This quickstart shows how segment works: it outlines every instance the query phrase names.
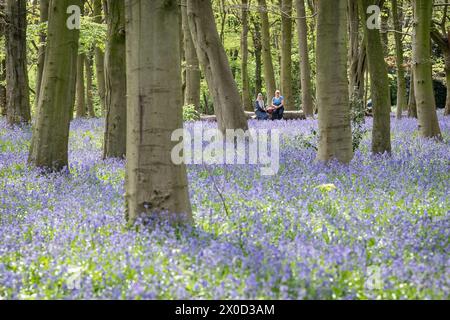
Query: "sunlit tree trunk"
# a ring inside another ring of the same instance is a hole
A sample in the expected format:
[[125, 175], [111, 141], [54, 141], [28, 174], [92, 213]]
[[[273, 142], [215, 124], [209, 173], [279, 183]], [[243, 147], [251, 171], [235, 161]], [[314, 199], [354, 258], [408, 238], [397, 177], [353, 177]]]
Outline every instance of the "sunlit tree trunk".
[[293, 100], [292, 87], [292, 0], [280, 0], [281, 8], [281, 89], [285, 104], [285, 110], [295, 110], [295, 101]]
[[[368, 64], [370, 76], [371, 94], [373, 105], [373, 115], [372, 146], [372, 152], [376, 154], [391, 153], [390, 125], [390, 116], [391, 106], [390, 99], [389, 82], [386, 63], [384, 59], [383, 47], [379, 29], [370, 29], [364, 26], [366, 43]], [[362, 21], [367, 21], [368, 17], [366, 12], [369, 6], [379, 4], [379, 0], [359, 0], [359, 8], [361, 12]]]
[[[39, 100], [40, 87], [42, 79], [42, 75], [45, 61], [45, 49], [46, 35], [41, 33], [40, 38], [40, 44], [38, 52], [37, 74], [36, 77], [35, 96], [35, 100], [34, 104], [36, 108]], [[40, 0], [40, 23], [46, 23], [48, 20], [49, 0]]]
[[81, 0], [50, 0], [49, 19], [46, 56], [39, 100], [38, 104], [36, 122], [34, 127], [29, 159], [33, 165], [54, 170], [60, 170], [68, 165], [68, 144], [70, 117], [70, 113], [74, 102], [75, 80], [77, 65], [79, 30], [66, 28], [67, 17], [66, 10], [71, 5], [81, 6]]
[[431, 46], [431, 40], [430, 36], [432, 19], [433, 2], [429, 0], [413, 0], [414, 21], [413, 44], [413, 60], [414, 80], [415, 98], [417, 106], [417, 111], [420, 136], [430, 138], [441, 138], [441, 134], [436, 111], [436, 106], [433, 88], [432, 75]]
[[237, 86], [232, 74], [226, 53], [220, 41], [215, 22], [211, 2], [206, 0], [188, 0], [187, 5], [188, 17], [191, 34], [197, 53], [199, 60], [205, 74], [209, 89], [214, 101], [214, 107], [219, 129], [224, 132], [227, 129], [248, 129], [247, 119], [243, 110], [239, 93]]
[[249, 77], [248, 70], [248, 35], [249, 31], [248, 12], [248, 8], [249, 0], [241, 0], [242, 9], [241, 10], [242, 29], [241, 38], [241, 50], [242, 54], [241, 61], [241, 70], [242, 92], [242, 103], [244, 110], [249, 111], [253, 111], [252, 101], [250, 97]]
[[166, 217], [166, 213], [173, 215], [176, 221], [183, 219], [192, 220], [191, 209], [188, 192], [186, 169], [184, 165], [175, 165], [171, 159], [171, 151], [176, 143], [171, 141], [172, 131], [183, 128], [182, 115], [182, 92], [180, 56], [179, 7], [179, 0], [126, 0], [126, 29], [127, 39], [126, 44], [127, 60], [127, 123], [126, 205], [127, 219], [131, 223], [141, 216], [151, 217], [153, 216]]
[[300, 57], [300, 66], [302, 102], [302, 107], [304, 112], [307, 117], [312, 117], [314, 113], [314, 108], [312, 96], [311, 77], [310, 63], [309, 58], [308, 39], [308, 35], [306, 19], [306, 13], [304, 0], [296, 0], [297, 18], [298, 37]]
[[326, 162], [334, 158], [341, 162], [346, 163], [350, 162], [353, 156], [348, 89], [347, 66], [347, 0], [319, 0], [318, 6], [317, 44], [316, 49], [317, 77], [317, 102], [319, 110], [319, 147], [317, 157], [318, 161]]
[[85, 87], [84, 70], [85, 58], [85, 54], [83, 53], [78, 55], [77, 62], [76, 85], [76, 117], [81, 118], [86, 117], [87, 112], [86, 111]]
[[396, 115], [397, 119], [401, 119], [403, 112], [407, 107], [407, 100], [405, 72], [404, 61], [404, 53], [402, 39], [402, 30], [401, 17], [402, 13], [399, 11], [398, 4], [398, 0], [392, 0], [392, 14], [394, 25], [394, 29], [396, 32], [394, 33], [396, 48], [397, 77], [397, 113]]
[[7, 30], [6, 35], [6, 83], [7, 105], [7, 119], [9, 124], [28, 123], [31, 119], [31, 114], [29, 98], [29, 87], [27, 69], [26, 40], [27, 20], [26, 18], [27, 0], [6, 0], [6, 7]]
[[182, 26], [183, 32], [185, 60], [186, 76], [186, 83], [184, 100], [185, 100], [184, 104], [189, 105], [194, 105], [198, 111], [200, 107], [200, 89], [201, 75], [199, 63], [196, 51], [192, 39], [189, 27], [187, 12], [187, 4], [186, 0], [182, 0], [182, 4], [181, 8], [182, 12]]
[[[105, 113], [105, 86], [104, 63], [104, 52], [100, 47], [96, 46], [94, 49], [95, 57], [95, 61], [97, 84], [97, 89], [100, 99], [102, 114], [103, 116]], [[94, 0], [93, 7], [94, 21], [99, 24], [103, 22], [102, 11], [102, 0]]]
[[[127, 110], [127, 100], [126, 96], [127, 92], [126, 73], [126, 46], [125, 23], [125, 4], [124, 0], [108, 0], [106, 8], [106, 16], [108, 28], [107, 43], [105, 55], [105, 65], [106, 93], [106, 116], [105, 133], [103, 155], [104, 158], [117, 157], [124, 157], [126, 154]], [[163, 108], [163, 101], [161, 107]]]

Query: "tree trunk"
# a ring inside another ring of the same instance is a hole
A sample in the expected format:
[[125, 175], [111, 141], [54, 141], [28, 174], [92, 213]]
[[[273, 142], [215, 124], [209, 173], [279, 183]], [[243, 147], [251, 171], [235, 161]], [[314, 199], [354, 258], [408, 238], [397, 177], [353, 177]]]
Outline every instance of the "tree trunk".
[[[5, 59], [0, 59], [0, 116], [6, 116], [6, 109], [7, 105], [6, 98], [6, 88], [3, 83], [5, 82], [6, 78], [6, 63]], [[6, 34], [6, 20], [0, 17], [0, 40], [5, 38]], [[0, 12], [5, 12], [5, 0], [0, 0]]]
[[450, 115], [450, 47], [448, 50], [444, 51], [445, 61], [445, 71], [446, 77], [447, 91], [446, 106], [444, 111], [444, 115], [446, 116]]
[[436, 106], [433, 88], [432, 77], [431, 44], [431, 40], [430, 35], [432, 19], [432, 11], [433, 5], [432, 1], [426, 0], [413, 0], [414, 22], [415, 23], [413, 35], [413, 61], [415, 98], [416, 100], [420, 136], [428, 138], [442, 138], [436, 111]]
[[[102, 111], [102, 115], [105, 115], [105, 89], [104, 60], [104, 53], [100, 47], [96, 46], [94, 49], [95, 55], [96, 76], [97, 82], [97, 89], [100, 99], [101, 107]], [[94, 15], [94, 22], [99, 23], [99, 24], [103, 22], [102, 11], [102, 0], [94, 0], [94, 5], [93, 9]]]
[[365, 40], [364, 36], [360, 40], [359, 23], [360, 23], [358, 5], [358, 0], [348, 0], [348, 15], [349, 19], [348, 23], [349, 29], [349, 78], [349, 97], [352, 99], [364, 100], [365, 86], [365, 74], [367, 67], [367, 57], [366, 53]]
[[281, 38], [281, 89], [284, 100], [285, 110], [295, 110], [295, 102], [293, 101], [292, 86], [292, 0], [280, 0], [281, 8], [281, 33], [282, 31]]
[[258, 22], [257, 17], [253, 22], [254, 27], [254, 31], [252, 39], [253, 39], [254, 52], [255, 66], [255, 97], [257, 93], [262, 93], [262, 52], [261, 33], [259, 21]]
[[27, 69], [27, 62], [26, 49], [27, 51], [26, 39], [27, 21], [26, 12], [27, 0], [6, 0], [6, 7], [7, 30], [6, 37], [6, 82], [7, 104], [7, 119], [9, 124], [29, 123], [31, 119], [31, 115], [29, 97], [29, 87]]
[[187, 5], [188, 17], [191, 34], [197, 53], [200, 62], [204, 71], [210, 92], [214, 101], [214, 107], [218, 122], [218, 126], [224, 133], [226, 129], [242, 129], [247, 130], [248, 126], [235, 80], [233, 78], [226, 53], [220, 41], [215, 22], [211, 2], [204, 0], [188, 0]]
[[404, 63], [404, 53], [402, 39], [402, 27], [401, 18], [402, 14], [398, 9], [398, 0], [392, 0], [392, 11], [393, 21], [395, 33], [394, 33], [396, 48], [397, 75], [397, 119], [401, 119], [404, 110], [406, 110], [407, 104], [406, 95], [407, 97], [406, 88], [405, 70]]
[[36, 166], [59, 171], [68, 165], [68, 143], [70, 119], [70, 113], [74, 100], [75, 74], [76, 76], [79, 30], [66, 28], [67, 17], [66, 10], [71, 5], [81, 6], [81, 0], [51, 0], [49, 11], [48, 37], [45, 62], [37, 113], [29, 157], [29, 161]]
[[[375, 154], [391, 153], [390, 124], [390, 116], [391, 106], [390, 99], [389, 82], [386, 63], [384, 59], [383, 46], [381, 40], [381, 35], [379, 29], [369, 29], [364, 25], [365, 38], [366, 40], [367, 55], [371, 87], [371, 94], [373, 105], [373, 115], [372, 146], [372, 152]], [[359, 0], [359, 8], [361, 12], [362, 21], [368, 21], [367, 8], [371, 5], [375, 5], [379, 4], [379, 0]]]
[[76, 117], [78, 118], [82, 118], [86, 117], [86, 106], [85, 91], [84, 72], [85, 54], [83, 53], [84, 54], [79, 54], [77, 60], [77, 66], [76, 89]]
[[296, 0], [296, 5], [298, 20], [297, 18], [298, 36], [300, 59], [300, 73], [301, 77], [302, 99], [302, 106], [304, 113], [307, 117], [313, 117], [314, 113], [314, 108], [312, 96], [311, 75], [309, 56], [307, 31], [306, 14], [305, 5], [304, 0]]
[[241, 5], [242, 5], [241, 16], [242, 22], [241, 45], [241, 50], [242, 54], [241, 61], [241, 70], [242, 92], [242, 103], [244, 111], [253, 111], [252, 99], [250, 97], [249, 77], [248, 70], [248, 34], [249, 30], [248, 17], [248, 8], [249, 0], [242, 0]]
[[125, 157], [126, 153], [127, 113], [127, 105], [126, 58], [125, 12], [125, 4], [124, 0], [108, 0], [107, 5], [106, 14], [108, 29], [107, 45], [105, 54], [106, 102], [106, 116], [105, 133], [103, 153], [103, 158], [118, 157], [116, 158]]
[[318, 161], [327, 162], [333, 158], [344, 163], [350, 162], [353, 157], [348, 89], [347, 66], [347, 27], [346, 0], [319, 0], [318, 6], [317, 44], [316, 49], [317, 77], [317, 100], [319, 111], [319, 148], [317, 156]]
[[408, 117], [413, 118], [417, 118], [417, 107], [415, 98], [414, 81], [414, 74], [411, 69], [410, 78], [410, 86], [408, 102]]
[[[42, 79], [42, 75], [45, 61], [45, 48], [46, 36], [44, 32], [40, 36], [40, 43], [38, 53], [37, 73], [36, 78], [35, 95], [35, 99], [34, 104], [36, 109], [38, 103], [41, 83]], [[48, 21], [49, 0], [40, 0], [40, 23], [47, 23]]]
[[200, 109], [200, 89], [201, 75], [199, 63], [196, 51], [191, 36], [187, 14], [187, 4], [186, 0], [182, 0], [182, 4], [181, 8], [182, 12], [182, 23], [184, 43], [185, 60], [186, 68], [186, 85], [184, 99], [185, 100], [184, 105], [194, 105], [197, 111]]
[[93, 85], [92, 81], [93, 73], [92, 58], [90, 54], [89, 54], [87, 55], [86, 56], [85, 62], [86, 74], [86, 103], [88, 114], [88, 116], [92, 118], [96, 117], [93, 100]]
[[127, 82], [128, 104], [127, 123], [126, 206], [127, 220], [132, 223], [142, 216], [149, 217], [171, 217], [172, 213], [176, 221], [192, 220], [191, 208], [189, 199], [186, 169], [185, 165], [175, 165], [171, 159], [171, 152], [176, 143], [171, 141], [171, 135], [174, 130], [183, 128], [182, 113], [180, 50], [179, 13], [179, 2], [175, 0], [126, 0], [126, 20]]
[[266, 0], [258, 0], [259, 8], [259, 13], [261, 21], [261, 28], [262, 50], [264, 78], [266, 86], [266, 92], [268, 101], [270, 102], [276, 90], [276, 84], [271, 50], [270, 27], [267, 9]]

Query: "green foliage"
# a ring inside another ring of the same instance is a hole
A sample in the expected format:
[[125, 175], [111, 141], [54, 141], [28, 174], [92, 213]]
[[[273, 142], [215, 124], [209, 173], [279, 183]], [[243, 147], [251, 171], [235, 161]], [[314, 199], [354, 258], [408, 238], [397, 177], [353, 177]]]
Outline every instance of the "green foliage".
[[193, 105], [187, 105], [183, 106], [183, 120], [186, 121], [195, 121], [200, 120], [200, 115], [195, 108], [195, 106]]

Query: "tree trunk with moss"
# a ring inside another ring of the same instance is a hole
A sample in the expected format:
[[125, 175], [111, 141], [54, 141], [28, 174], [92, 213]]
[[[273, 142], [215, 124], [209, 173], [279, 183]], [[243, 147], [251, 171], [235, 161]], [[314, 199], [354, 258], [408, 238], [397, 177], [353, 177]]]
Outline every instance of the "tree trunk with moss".
[[183, 128], [182, 111], [182, 90], [180, 56], [179, 5], [178, 0], [126, 0], [126, 29], [127, 39], [126, 43], [127, 87], [127, 153], [126, 176], [126, 215], [129, 222], [133, 223], [140, 217], [155, 217], [166, 218], [173, 217], [175, 221], [192, 221], [191, 209], [188, 191], [186, 165], [175, 165], [171, 159], [171, 152], [176, 143], [170, 140], [174, 130]]
[[60, 170], [68, 165], [68, 144], [70, 120], [70, 113], [74, 104], [75, 81], [77, 62], [79, 30], [70, 30], [66, 25], [68, 17], [66, 13], [67, 8], [72, 5], [81, 6], [81, 0], [50, 0], [49, 19], [46, 56], [40, 94], [29, 157], [29, 162], [36, 166], [53, 170]]
[[126, 46], [125, 23], [125, 4], [124, 0], [108, 0], [106, 8], [106, 16], [108, 28], [107, 43], [105, 55], [106, 102], [106, 115], [105, 134], [103, 154], [103, 158], [118, 157], [125, 157], [126, 153], [127, 100], [126, 96], [127, 92], [126, 73]]
[[205, 74], [209, 89], [214, 101], [214, 107], [219, 129], [223, 132], [227, 129], [239, 129], [248, 130], [247, 120], [241, 104], [241, 100], [237, 86], [232, 74], [227, 56], [219, 37], [215, 21], [211, 2], [206, 0], [188, 0], [187, 5], [188, 17], [191, 34], [197, 53], [199, 60]]
[[6, 82], [7, 108], [7, 120], [9, 124], [29, 123], [31, 119], [31, 114], [29, 98], [29, 87], [27, 69], [27, 48], [26, 41], [27, 19], [27, 0], [6, 0], [6, 17], [7, 21], [6, 34]]
[[317, 40], [316, 51], [317, 73], [317, 101], [319, 112], [319, 147], [317, 157], [318, 161], [327, 162], [334, 158], [343, 163], [349, 163], [353, 157], [349, 99], [348, 92], [347, 61], [347, 0], [320, 0], [318, 5]]
[[414, 21], [413, 42], [413, 59], [414, 81], [415, 98], [417, 106], [417, 111], [420, 136], [428, 138], [442, 138], [437, 116], [432, 77], [431, 41], [430, 37], [432, 18], [433, 2], [428, 0], [413, 0]]
[[258, 0], [259, 9], [259, 13], [261, 21], [261, 29], [262, 47], [263, 67], [264, 77], [266, 88], [267, 98], [269, 102], [270, 102], [276, 90], [276, 84], [273, 63], [272, 58], [270, 32], [270, 27], [267, 8], [266, 0]]
[[301, 82], [302, 106], [305, 116], [310, 117], [314, 116], [314, 108], [312, 95], [311, 74], [309, 57], [308, 40], [308, 35], [306, 19], [306, 13], [304, 0], [296, 0], [297, 18], [298, 37], [300, 57], [300, 70]]
[[284, 100], [285, 110], [295, 110], [295, 101], [293, 100], [292, 85], [292, 0], [280, 0], [281, 10], [281, 89]]
[[[389, 83], [387, 67], [384, 57], [383, 48], [380, 31], [377, 29], [369, 29], [364, 25], [365, 38], [366, 40], [367, 55], [371, 87], [371, 96], [373, 104], [373, 119], [372, 142], [372, 152], [376, 154], [391, 153], [390, 123], [390, 113], [391, 109]], [[359, 0], [359, 8], [361, 13], [362, 21], [367, 21], [368, 17], [366, 12], [368, 7], [372, 5], [379, 5], [379, 0]]]

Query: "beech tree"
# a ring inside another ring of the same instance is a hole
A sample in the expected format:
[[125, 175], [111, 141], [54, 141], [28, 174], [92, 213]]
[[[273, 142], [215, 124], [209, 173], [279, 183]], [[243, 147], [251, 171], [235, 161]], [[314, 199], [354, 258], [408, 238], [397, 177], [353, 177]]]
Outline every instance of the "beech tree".
[[[0, 116], [6, 116], [6, 88], [4, 84], [4, 83], [6, 79], [6, 61], [3, 57], [0, 60]], [[6, 21], [5, 17], [0, 15], [0, 40], [1, 40], [5, 38], [6, 30]], [[5, 8], [5, 0], [0, 0], [0, 12], [4, 12]]]
[[292, 85], [292, 0], [280, 0], [281, 14], [281, 89], [284, 100], [286, 110], [295, 110], [295, 104], [293, 100]]
[[9, 124], [29, 123], [31, 119], [31, 115], [29, 97], [29, 88], [27, 68], [26, 41], [27, 20], [26, 16], [27, 10], [27, 0], [6, 0], [6, 17], [7, 21], [6, 28], [6, 73], [7, 119]]
[[[94, 49], [95, 57], [95, 61], [97, 84], [97, 89], [100, 100], [102, 112], [103, 116], [105, 113], [105, 86], [104, 63], [104, 53], [100, 47], [96, 46]], [[99, 24], [103, 22], [102, 9], [102, 0], [94, 0], [93, 5], [94, 22], [99, 23]]]
[[106, 116], [104, 143], [103, 154], [103, 158], [116, 157], [124, 157], [126, 154], [126, 126], [127, 122], [126, 97], [126, 50], [125, 19], [125, 5], [124, 0], [108, 0], [106, 3], [106, 17], [108, 28], [107, 42], [105, 56], [105, 62], [106, 96], [105, 103], [106, 111], [105, 118]]
[[346, 163], [350, 162], [353, 156], [348, 89], [347, 64], [347, 0], [319, 0], [318, 5], [317, 38], [316, 51], [317, 75], [317, 101], [319, 112], [319, 145], [317, 157], [318, 161], [326, 162], [332, 159], [336, 159], [341, 162]]
[[413, 42], [413, 60], [414, 82], [414, 87], [420, 136], [430, 138], [442, 138], [436, 111], [436, 105], [433, 88], [432, 73], [431, 48], [431, 40], [430, 36], [432, 19], [433, 2], [429, 0], [413, 0], [414, 21]]
[[249, 31], [248, 12], [249, 0], [242, 0], [241, 5], [242, 5], [241, 14], [242, 25], [241, 42], [241, 50], [242, 54], [241, 63], [241, 70], [242, 92], [242, 103], [244, 110], [249, 111], [253, 110], [252, 100], [250, 97], [249, 76], [248, 71], [248, 35]]
[[[388, 75], [387, 70], [387, 66], [384, 59], [383, 46], [381, 40], [380, 31], [376, 28], [368, 29], [364, 23], [365, 43], [367, 50], [367, 55], [371, 87], [371, 94], [373, 106], [373, 117], [372, 144], [372, 152], [375, 154], [382, 154], [386, 152], [391, 153], [390, 127], [390, 115], [391, 107]], [[361, 13], [362, 21], [368, 21], [367, 8], [372, 5], [380, 5], [380, 0], [359, 0], [359, 6]]]
[[159, 216], [163, 213], [171, 213], [176, 221], [191, 221], [192, 217], [187, 184], [186, 169], [184, 165], [175, 165], [171, 160], [171, 151], [175, 144], [171, 139], [172, 131], [183, 127], [182, 118], [182, 93], [179, 19], [180, 19], [179, 4], [178, 0], [126, 0], [126, 39], [127, 101], [127, 153], [126, 176], [126, 218], [132, 223], [142, 216]]
[[402, 13], [398, 6], [398, 0], [392, 0], [392, 16], [394, 27], [395, 33], [394, 33], [396, 53], [397, 77], [397, 119], [401, 119], [403, 112], [407, 109], [406, 90], [405, 68], [404, 63], [404, 52], [402, 40], [402, 25], [401, 21], [402, 17]]
[[[35, 95], [35, 101], [34, 105], [37, 107], [41, 85], [43, 69], [44, 69], [45, 57], [45, 53], [46, 47], [45, 49], [46, 36], [44, 32], [40, 36], [40, 42], [38, 55], [37, 72], [36, 78]], [[39, 23], [45, 23], [48, 21], [49, 7], [50, 0], [40, 0], [40, 18]]]
[[232, 74], [226, 53], [220, 40], [215, 21], [211, 2], [206, 0], [187, 0], [187, 8], [190, 31], [197, 53], [199, 60], [205, 74], [209, 89], [214, 101], [214, 108], [216, 115], [219, 128], [224, 132], [227, 129], [240, 129], [247, 130], [248, 126], [242, 105], [238, 89]]
[[70, 115], [74, 101], [78, 48], [79, 32], [78, 28], [68, 28], [67, 23], [70, 16], [66, 13], [69, 6], [76, 6], [81, 7], [82, 0], [51, 0], [49, 8], [48, 33], [45, 62], [37, 111], [36, 122], [33, 129], [33, 135], [30, 149], [29, 162], [36, 166], [52, 170], [60, 170], [68, 165], [68, 143], [70, 119]]

